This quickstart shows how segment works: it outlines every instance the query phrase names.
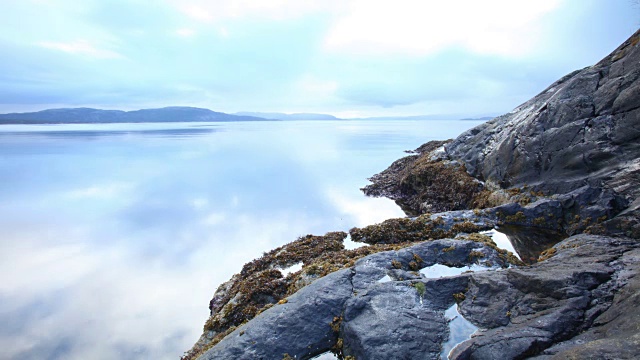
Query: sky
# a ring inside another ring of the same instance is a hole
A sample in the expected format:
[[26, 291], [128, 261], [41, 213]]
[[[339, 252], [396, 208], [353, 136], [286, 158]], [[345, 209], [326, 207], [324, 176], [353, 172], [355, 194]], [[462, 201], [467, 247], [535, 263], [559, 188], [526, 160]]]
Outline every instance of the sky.
[[640, 27], [640, 3], [636, 0], [437, 0], [329, 0], [317, 1], [295, 0], [0, 0], [0, 113], [33, 111], [64, 107], [88, 107], [129, 110], [170, 106], [193, 106], [231, 113], [240, 111], [329, 113], [341, 117], [428, 115], [467, 116], [498, 115], [509, 111], [569, 72], [594, 64], [608, 54]]

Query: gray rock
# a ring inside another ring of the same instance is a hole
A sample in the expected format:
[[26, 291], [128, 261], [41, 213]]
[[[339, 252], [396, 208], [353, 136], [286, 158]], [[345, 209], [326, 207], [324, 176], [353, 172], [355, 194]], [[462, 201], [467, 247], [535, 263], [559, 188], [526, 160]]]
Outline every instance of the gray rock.
[[326, 352], [334, 346], [337, 340], [337, 333], [330, 327], [334, 317], [341, 316], [346, 300], [352, 296], [351, 276], [351, 270], [347, 269], [333, 273], [312, 283], [290, 297], [287, 303], [274, 306], [253, 319], [248, 323], [238, 328], [210, 350], [204, 353], [199, 359], [261, 359], [265, 360], [282, 359], [285, 354], [289, 354], [292, 358], [305, 359]]
[[640, 335], [638, 331], [638, 325], [640, 321], [640, 314], [637, 310], [640, 306], [640, 279], [637, 275], [640, 270], [640, 249], [634, 249], [623, 254], [621, 258], [611, 265], [624, 268], [617, 273], [616, 283], [619, 289], [613, 296], [612, 306], [606, 310], [594, 320], [593, 327], [573, 338], [556, 344], [543, 352], [536, 358], [543, 359], [636, 359], [640, 353]]
[[[577, 235], [556, 245], [557, 254], [549, 259], [527, 268], [505, 270], [495, 274], [478, 273], [471, 276], [465, 300], [459, 304], [461, 313], [469, 320], [484, 330], [454, 349], [451, 354], [451, 359], [517, 359], [544, 353], [553, 354], [575, 348], [576, 344], [584, 344], [585, 340], [572, 339], [578, 335], [584, 337], [585, 331], [593, 336], [595, 341], [600, 341], [607, 336], [594, 326], [610, 317], [624, 317], [630, 309], [628, 299], [616, 304], [614, 297], [618, 291], [624, 291], [636, 299], [639, 295], [637, 285], [630, 283], [624, 276], [637, 270], [638, 244], [630, 239], [619, 239], [590, 235]], [[639, 335], [637, 327], [627, 326], [628, 330], [624, 333], [626, 339]], [[584, 354], [599, 354], [595, 348], [583, 348]], [[551, 345], [565, 342], [572, 345]], [[624, 261], [632, 256], [633, 261]]]
[[504, 188], [528, 185], [549, 194], [564, 194], [588, 185], [593, 188], [603, 189], [620, 198], [615, 201], [631, 203], [640, 197], [640, 187], [631, 184], [637, 184], [640, 177], [640, 86], [638, 79], [640, 75], [640, 47], [638, 43], [640, 33], [636, 33], [610, 55], [595, 65], [573, 73], [561, 79], [540, 94], [508, 114], [501, 116], [467, 132], [445, 146], [448, 157], [463, 162], [469, 174], [483, 181], [498, 184]]
[[[418, 244], [405, 249], [374, 254], [359, 260], [353, 268], [336, 272], [316, 281], [289, 298], [288, 302], [269, 309], [235, 331], [203, 355], [200, 359], [281, 359], [286, 354], [299, 359], [307, 359], [334, 348], [345, 356], [353, 356], [357, 359], [439, 359], [443, 344], [450, 336], [448, 322], [443, 312], [458, 300], [459, 312], [468, 320], [481, 329], [473, 337], [454, 348], [450, 354], [451, 359], [515, 359], [538, 355], [544, 357], [563, 356], [588, 357], [601, 351], [613, 353], [613, 346], [627, 341], [637, 345], [638, 336], [636, 307], [640, 301], [639, 283], [635, 276], [640, 265], [640, 244], [632, 240], [581, 234], [564, 240], [555, 246], [556, 254], [547, 260], [528, 267], [466, 272], [456, 276], [429, 279], [405, 269], [397, 269], [394, 260], [404, 265], [417, 256], [423, 259], [420, 268], [437, 264], [459, 265], [471, 263], [470, 253], [475, 250], [486, 255], [483, 259], [500, 265], [501, 258], [495, 250], [483, 244], [462, 240], [439, 240]], [[616, 351], [616, 355], [639, 354], [632, 346]], [[341, 316], [342, 322], [338, 333], [330, 325]], [[382, 277], [393, 273], [389, 282], [378, 282]], [[404, 274], [413, 274], [402, 280]]]
[[[640, 203], [640, 73], [640, 33], [639, 31], [611, 54], [595, 65], [569, 74], [511, 112], [493, 119], [464, 133], [451, 142], [428, 142], [416, 151], [420, 155], [413, 155], [396, 161], [386, 170], [369, 179], [374, 183], [362, 189], [367, 195], [388, 197], [395, 200], [408, 215], [493, 206], [512, 200], [500, 190], [518, 188], [547, 196], [567, 194], [587, 187], [607, 194], [612, 203], [604, 206], [607, 217], [603, 233], [640, 238], [640, 210], [619, 214], [633, 203]], [[444, 145], [444, 152], [433, 149]], [[578, 202], [576, 207], [585, 207], [585, 203]]]
[[[456, 277], [452, 280], [438, 279], [426, 279], [418, 273], [394, 267], [393, 260], [397, 261], [404, 267], [417, 258], [421, 258], [419, 269], [438, 263], [463, 267], [478, 260], [469, 255], [473, 252], [484, 253], [481, 262], [489, 261], [496, 266], [507, 266], [494, 248], [473, 241], [448, 239], [422, 243], [401, 250], [377, 253], [359, 260], [353, 268], [338, 271], [316, 281], [289, 297], [287, 303], [274, 306], [237, 329], [204, 354], [198, 359], [282, 359], [285, 354], [298, 359], [307, 359], [330, 350], [342, 339], [345, 347], [351, 353], [355, 353], [357, 358], [386, 359], [394, 357], [376, 357], [369, 352], [375, 343], [406, 355], [415, 350], [426, 351], [439, 354], [442, 341], [447, 337], [447, 322], [443, 317], [444, 310], [454, 302], [453, 293], [464, 290], [468, 274]], [[384, 335], [390, 328], [394, 327], [403, 344], [392, 345]], [[377, 282], [384, 276], [394, 272], [397, 278], [404, 275], [415, 280]], [[421, 297], [413, 285], [414, 281], [424, 283], [426, 292]], [[331, 325], [337, 325], [334, 319], [342, 317], [343, 326], [339, 334]], [[407, 320], [406, 316], [417, 321], [422, 330], [405, 326], [414, 320]], [[373, 325], [370, 316], [388, 319]], [[377, 327], [381, 332], [375, 333], [372, 327]], [[436, 340], [425, 340], [432, 336], [436, 336]], [[385, 350], [384, 354], [390, 354], [390, 350]], [[430, 344], [425, 348], [424, 341]]]
[[[415, 278], [410, 272], [410, 263], [418, 258], [423, 260], [418, 261], [416, 271], [437, 264], [460, 268], [476, 263], [490, 263], [492, 267], [508, 267], [509, 265], [496, 250], [481, 243], [465, 240], [442, 239], [442, 240], [429, 241], [396, 251], [389, 251], [377, 253], [358, 260], [355, 265], [352, 280], [354, 291], [358, 293], [364, 291], [374, 285], [386, 275], [394, 274], [390, 277], [400, 280]], [[471, 252], [482, 253], [483, 257], [479, 259], [474, 259], [470, 256]], [[398, 273], [396, 265], [401, 267]]]
[[[417, 358], [419, 353], [421, 359], [438, 359], [441, 351], [441, 345], [446, 339], [448, 335], [448, 323], [444, 316], [444, 309], [437, 310], [425, 305], [421, 305], [417, 291], [408, 282], [388, 282], [374, 287], [366, 292], [357, 296], [349, 301], [345, 312], [341, 334], [344, 340], [344, 350], [345, 354], [354, 356], [358, 359], [400, 359]], [[464, 289], [464, 283], [457, 287]], [[453, 303], [453, 298], [449, 296], [450, 302]]]

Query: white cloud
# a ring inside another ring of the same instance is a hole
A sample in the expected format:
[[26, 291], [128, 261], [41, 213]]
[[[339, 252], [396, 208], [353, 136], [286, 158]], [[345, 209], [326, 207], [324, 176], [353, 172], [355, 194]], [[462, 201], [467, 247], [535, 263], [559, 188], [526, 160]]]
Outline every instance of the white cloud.
[[504, 0], [490, 0], [482, 1], [468, 0], [446, 1], [403, 0], [393, 1], [373, 1], [357, 0], [352, 2], [349, 13], [337, 21], [325, 39], [325, 48], [332, 51], [360, 54], [376, 54], [397, 53], [422, 56], [433, 53], [448, 47], [462, 47], [478, 53], [512, 56], [521, 56], [534, 48], [538, 40], [538, 24], [542, 17], [559, 6], [560, 0], [542, 0], [531, 2]]
[[227, 221], [227, 217], [226, 213], [220, 212], [213, 212], [209, 214], [208, 214], [202, 222], [204, 225], [211, 226], [216, 226], [222, 224], [226, 221]]
[[334, 95], [339, 86], [338, 81], [327, 79], [323, 79], [311, 74], [306, 74], [301, 77], [295, 85], [297, 91], [307, 97], [315, 99], [326, 97]]
[[87, 56], [100, 59], [121, 59], [126, 58], [121, 54], [111, 50], [97, 48], [87, 40], [77, 40], [72, 42], [40, 42], [36, 44], [45, 48], [66, 52], [70, 54]]
[[192, 200], [191, 201], [191, 206], [196, 210], [201, 210], [207, 208], [209, 205], [209, 201], [207, 198], [203, 197], [204, 198], [196, 198]]
[[231, 206], [234, 207], [238, 207], [240, 204], [240, 200], [239, 196], [235, 195], [233, 195], [231, 199]]
[[345, 2], [336, 0], [314, 1], [284, 0], [261, 0], [261, 1], [249, 0], [169, 0], [169, 2], [186, 15], [196, 20], [206, 22], [213, 22], [228, 19], [234, 19], [246, 17], [255, 17], [275, 20], [279, 20], [295, 18], [311, 13], [328, 12], [334, 12], [342, 8]]
[[179, 36], [187, 38], [192, 37], [195, 35], [196, 35], [196, 31], [192, 29], [188, 28], [180, 28], [182, 29], [178, 29], [174, 32]]
[[110, 183], [108, 184], [94, 185], [84, 188], [73, 190], [67, 193], [67, 196], [74, 199], [93, 198], [94, 199], [111, 199], [119, 197], [124, 195], [124, 193], [130, 191], [133, 187], [133, 185], [129, 183]]
[[230, 34], [227, 28], [223, 26], [224, 27], [220, 27], [218, 30], [219, 35], [223, 38], [228, 38]]

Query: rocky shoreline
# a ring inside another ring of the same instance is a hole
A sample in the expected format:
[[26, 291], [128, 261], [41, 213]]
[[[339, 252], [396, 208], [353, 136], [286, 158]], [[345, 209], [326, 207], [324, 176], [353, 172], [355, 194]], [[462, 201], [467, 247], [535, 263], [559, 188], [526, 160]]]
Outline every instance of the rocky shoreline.
[[[351, 240], [370, 245], [346, 251], [343, 242], [348, 234], [339, 232], [303, 237], [245, 265], [240, 273], [218, 288], [210, 304], [211, 315], [198, 342], [183, 358], [189, 359], [308, 359], [329, 352], [342, 359], [439, 359], [444, 355], [452, 359], [593, 358], [629, 359], [640, 357], [640, 276], [640, 108], [640, 30], [600, 63], [565, 76], [526, 103], [451, 140], [427, 143], [374, 177], [364, 191], [367, 195], [391, 197], [410, 217], [350, 230]], [[451, 321], [444, 313], [452, 307], [479, 330], [443, 355], [443, 345], [451, 337]], [[496, 229], [506, 234], [521, 259], [500, 248], [481, 231]], [[437, 266], [475, 269], [453, 276], [429, 278], [425, 271]], [[283, 269], [301, 263], [303, 269], [283, 276]]]

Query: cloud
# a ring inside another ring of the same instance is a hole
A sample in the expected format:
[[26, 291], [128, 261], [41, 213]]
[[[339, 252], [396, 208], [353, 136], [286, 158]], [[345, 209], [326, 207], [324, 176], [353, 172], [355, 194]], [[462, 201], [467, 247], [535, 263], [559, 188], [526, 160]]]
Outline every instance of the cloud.
[[[354, 0], [317, 2], [290, 0], [169, 0], [152, 3], [136, 0], [88, 1], [53, 0], [35, 4], [31, 2], [8, 2], [0, 13], [0, 49], [11, 56], [0, 64], [0, 113], [57, 107], [85, 106], [130, 109], [171, 105], [201, 106], [225, 112], [258, 111], [356, 113], [379, 115], [432, 113], [435, 106], [447, 113], [463, 108], [474, 114], [480, 97], [486, 108], [493, 103], [493, 112], [505, 112], [567, 72], [599, 60], [638, 27], [626, 0], [604, 3], [598, 0], [484, 1], [434, 1], [428, 0], [368, 1]], [[487, 74], [466, 70], [480, 62], [507, 67]], [[544, 68], [545, 73], [517, 68], [527, 60]], [[456, 52], [465, 61], [453, 61], [442, 54]], [[486, 103], [490, 95], [501, 99]]]
[[203, 22], [218, 22], [231, 19], [250, 18], [255, 18], [275, 20], [284, 20], [297, 18], [311, 14], [335, 12], [344, 7], [344, 2], [337, 0], [311, 1], [287, 0], [264, 0], [260, 1], [244, 0], [234, 0], [230, 1], [224, 0], [170, 0], [169, 3], [173, 5], [178, 10], [192, 19]]
[[330, 51], [358, 55], [382, 55], [392, 53], [399, 53], [412, 56], [426, 56], [450, 47], [462, 47], [477, 53], [486, 54], [497, 54], [505, 56], [521, 56], [526, 54], [536, 46], [539, 40], [538, 31], [539, 21], [558, 6], [560, 0], [542, 0], [534, 2], [525, 2], [505, 0], [492, 0], [480, 1], [468, 0], [446, 1], [400, 0], [391, 2], [385, 1], [354, 0], [351, 4], [350, 11], [336, 22], [325, 40], [325, 48]]
[[335, 80], [321, 78], [312, 74], [303, 74], [294, 85], [295, 91], [299, 94], [304, 94], [305, 97], [316, 99], [321, 99], [333, 96], [339, 87], [339, 82]]
[[111, 183], [109, 184], [95, 185], [79, 189], [73, 190], [67, 193], [70, 198], [77, 199], [83, 199], [87, 198], [98, 199], [114, 199], [125, 195], [125, 194], [133, 189], [133, 184], [129, 183]]
[[208, 214], [204, 220], [203, 219], [203, 224], [210, 226], [216, 226], [221, 224], [228, 220], [226, 214], [224, 213], [218, 212], [215, 212]]
[[98, 48], [96, 46], [85, 40], [77, 40], [70, 42], [40, 42], [36, 45], [49, 49], [60, 51], [71, 54], [87, 56], [99, 59], [124, 59], [125, 56], [117, 52], [110, 50]]
[[174, 32], [178, 35], [185, 38], [192, 37], [195, 35], [196, 35], [196, 31], [192, 29], [188, 28], [180, 28], [182, 29], [178, 29]]

